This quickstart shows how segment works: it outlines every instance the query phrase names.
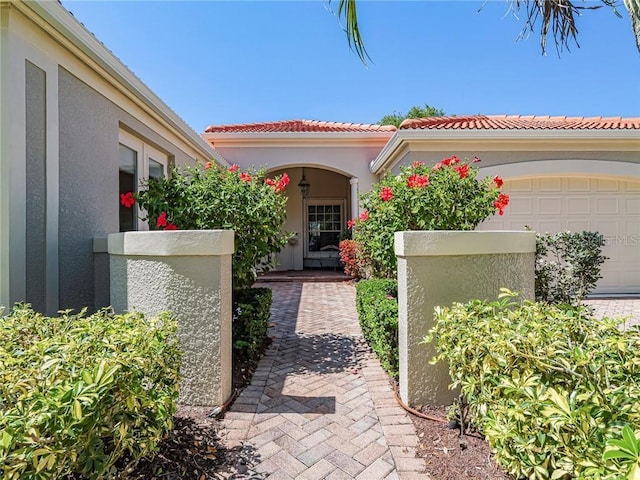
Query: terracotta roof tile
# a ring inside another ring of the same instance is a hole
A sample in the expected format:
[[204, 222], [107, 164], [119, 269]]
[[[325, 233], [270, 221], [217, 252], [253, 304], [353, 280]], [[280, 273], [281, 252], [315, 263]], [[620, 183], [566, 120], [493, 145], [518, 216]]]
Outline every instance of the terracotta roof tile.
[[451, 116], [414, 119], [406, 119], [400, 126], [400, 130], [413, 129], [447, 129], [458, 130], [462, 129], [517, 130], [547, 129], [552, 130], [575, 130], [596, 129], [600, 130], [615, 129], [635, 129], [640, 130], [640, 117], [631, 118], [613, 117], [582, 117], [548, 116], [500, 115], [474, 115], [472, 116]]
[[259, 123], [236, 124], [224, 125], [211, 125], [205, 129], [205, 133], [272, 133], [277, 132], [288, 133], [311, 132], [393, 132], [397, 129], [393, 126], [386, 126], [371, 124], [332, 122], [309, 120], [290, 120], [288, 121], [279, 121]]

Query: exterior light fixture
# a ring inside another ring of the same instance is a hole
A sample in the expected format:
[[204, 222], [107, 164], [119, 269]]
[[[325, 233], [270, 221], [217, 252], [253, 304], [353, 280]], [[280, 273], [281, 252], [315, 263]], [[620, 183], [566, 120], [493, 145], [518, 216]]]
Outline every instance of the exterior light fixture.
[[306, 178], [305, 175], [304, 167], [303, 166], [302, 173], [302, 178], [300, 182], [298, 183], [298, 187], [300, 190], [301, 194], [303, 198], [306, 198], [309, 192], [310, 186], [310, 184]]

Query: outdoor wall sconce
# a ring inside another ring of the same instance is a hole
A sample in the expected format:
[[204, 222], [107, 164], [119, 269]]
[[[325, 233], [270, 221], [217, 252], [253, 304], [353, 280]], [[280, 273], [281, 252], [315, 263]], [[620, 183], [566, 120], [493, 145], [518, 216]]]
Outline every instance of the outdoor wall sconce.
[[305, 176], [305, 171], [303, 166], [302, 173], [302, 178], [300, 182], [298, 183], [298, 187], [300, 190], [301, 194], [303, 198], [306, 198], [309, 192], [310, 186], [310, 184], [307, 180]]

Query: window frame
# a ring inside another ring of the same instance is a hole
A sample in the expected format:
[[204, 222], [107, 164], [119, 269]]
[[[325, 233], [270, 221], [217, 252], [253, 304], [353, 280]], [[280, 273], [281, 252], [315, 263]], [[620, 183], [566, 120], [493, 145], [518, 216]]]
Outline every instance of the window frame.
[[[169, 155], [147, 143], [138, 137], [124, 130], [120, 130], [119, 135], [118, 144], [126, 147], [136, 152], [137, 165], [136, 166], [136, 192], [139, 191], [141, 183], [149, 179], [149, 169], [150, 159], [162, 165], [164, 170], [164, 175], [167, 179], [169, 164]], [[147, 221], [143, 221], [140, 217], [144, 217], [147, 213], [136, 204], [131, 208], [135, 208], [135, 215], [137, 220], [135, 225], [137, 231], [146, 231], [150, 229]]]

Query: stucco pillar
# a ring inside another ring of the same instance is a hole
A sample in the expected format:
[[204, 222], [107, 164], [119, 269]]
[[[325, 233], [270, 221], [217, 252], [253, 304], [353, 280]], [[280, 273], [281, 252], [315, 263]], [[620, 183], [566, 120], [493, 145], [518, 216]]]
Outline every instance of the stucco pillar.
[[183, 378], [180, 390], [180, 403], [188, 405], [217, 406], [223, 404], [231, 394], [232, 366], [231, 309], [232, 296], [231, 285], [231, 258], [234, 248], [234, 235], [232, 231], [216, 230], [197, 231], [161, 231], [120, 233], [108, 235], [108, 252], [110, 256], [110, 288], [112, 305], [116, 313], [137, 309], [147, 315], [155, 315], [162, 311], [172, 312], [179, 323], [179, 337], [184, 353], [181, 373]]
[[421, 343], [434, 324], [433, 312], [436, 306], [449, 306], [455, 302], [466, 302], [472, 299], [491, 300], [497, 299], [501, 286], [522, 293], [524, 299], [534, 299], [535, 232], [495, 231], [412, 231], [395, 233], [395, 251], [398, 258], [399, 347], [400, 395], [403, 401], [410, 405], [450, 405], [456, 395], [449, 389], [450, 379], [447, 365], [444, 361], [432, 366], [429, 362], [437, 354], [434, 343], [426, 344]]
[[359, 190], [358, 186], [359, 182], [358, 178], [354, 177], [349, 180], [350, 185], [351, 201], [351, 218], [353, 219], [358, 218], [359, 214]]

